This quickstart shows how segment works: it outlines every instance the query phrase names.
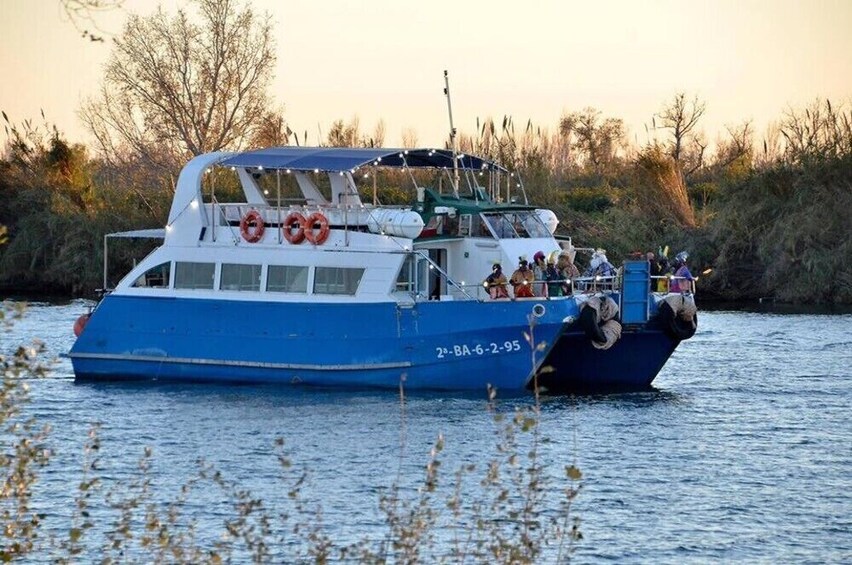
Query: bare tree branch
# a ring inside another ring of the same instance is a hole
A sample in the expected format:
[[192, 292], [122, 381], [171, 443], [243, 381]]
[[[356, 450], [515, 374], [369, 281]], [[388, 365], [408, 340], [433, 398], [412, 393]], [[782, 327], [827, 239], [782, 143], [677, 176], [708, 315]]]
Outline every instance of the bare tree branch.
[[676, 94], [673, 100], [667, 105], [656, 116], [660, 118], [662, 124], [654, 127], [671, 130], [672, 138], [668, 145], [669, 153], [678, 165], [681, 166], [682, 155], [687, 138], [693, 131], [706, 109], [706, 103], [699, 100], [697, 94], [690, 102], [686, 98], [685, 93], [681, 92]]
[[[84, 38], [88, 38], [93, 42], [104, 42], [104, 35], [108, 35], [98, 25], [95, 19], [95, 14], [101, 12], [105, 12], [122, 8], [124, 0], [60, 0], [60, 4], [69, 20]], [[90, 28], [97, 30], [98, 34], [93, 33]]]
[[148, 17], [130, 16], [107, 64], [100, 97], [86, 102], [81, 110], [81, 118], [94, 135], [105, 158], [110, 159], [121, 151], [131, 151], [152, 160], [153, 164], [172, 171], [190, 156], [226, 149], [239, 149], [247, 145], [267, 121], [269, 104], [266, 89], [271, 79], [275, 56], [270, 14], [258, 16], [247, 6], [240, 6], [238, 0], [192, 0], [198, 12], [196, 19], [182, 9], [172, 17], [160, 9]]

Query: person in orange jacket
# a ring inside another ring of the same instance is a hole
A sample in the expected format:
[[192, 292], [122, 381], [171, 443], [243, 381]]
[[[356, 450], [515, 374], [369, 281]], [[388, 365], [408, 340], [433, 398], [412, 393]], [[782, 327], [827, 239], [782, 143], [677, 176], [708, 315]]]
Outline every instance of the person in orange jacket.
[[515, 298], [530, 297], [534, 296], [532, 284], [535, 279], [534, 272], [529, 268], [527, 259], [523, 256], [519, 258], [519, 265], [518, 269], [514, 271], [509, 281], [513, 288]]

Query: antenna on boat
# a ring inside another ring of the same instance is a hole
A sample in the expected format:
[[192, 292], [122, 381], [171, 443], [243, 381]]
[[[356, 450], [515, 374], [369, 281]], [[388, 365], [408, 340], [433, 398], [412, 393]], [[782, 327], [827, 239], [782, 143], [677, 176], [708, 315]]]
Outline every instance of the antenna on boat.
[[450, 127], [450, 140], [453, 158], [453, 168], [454, 172], [453, 181], [453, 192], [455, 197], [458, 198], [459, 181], [460, 182], [458, 167], [458, 160], [457, 156], [458, 152], [456, 136], [457, 132], [453, 124], [451, 102], [448, 77], [448, 71], [444, 70], [445, 85], [444, 92], [447, 98]]

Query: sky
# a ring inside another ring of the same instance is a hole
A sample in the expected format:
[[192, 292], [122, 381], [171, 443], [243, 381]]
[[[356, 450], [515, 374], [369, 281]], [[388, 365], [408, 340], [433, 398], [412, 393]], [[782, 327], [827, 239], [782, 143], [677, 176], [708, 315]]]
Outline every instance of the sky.
[[[358, 118], [363, 132], [371, 133], [380, 119], [386, 123], [386, 145], [399, 145], [406, 130], [415, 132], [419, 146], [443, 146], [449, 129], [442, 71], [449, 71], [454, 123], [461, 132], [474, 133], [477, 118], [512, 116], [517, 128], [530, 121], [553, 132], [562, 114], [594, 106], [605, 116], [624, 119], [631, 142], [646, 143], [653, 116], [679, 91], [706, 101], [706, 113], [699, 125], [711, 142], [729, 126], [751, 119], [759, 135], [789, 107], [800, 108], [818, 98], [829, 98], [835, 104], [852, 100], [852, 0], [583, 1], [567, 0], [430, 0], [424, 2], [373, 0], [248, 0], [256, 11], [272, 14], [278, 58], [270, 93], [293, 130], [308, 133], [308, 144], [316, 144], [334, 120]], [[15, 124], [27, 118], [41, 124], [40, 111], [73, 142], [89, 143], [91, 139], [76, 114], [83, 101], [97, 92], [110, 51], [110, 42], [94, 43], [84, 38], [56, 0], [0, 0], [0, 107]], [[127, 13], [149, 14], [160, 4], [169, 12], [191, 3], [187, 0], [125, 0], [122, 9], [95, 15], [95, 22], [108, 39], [119, 35]]]

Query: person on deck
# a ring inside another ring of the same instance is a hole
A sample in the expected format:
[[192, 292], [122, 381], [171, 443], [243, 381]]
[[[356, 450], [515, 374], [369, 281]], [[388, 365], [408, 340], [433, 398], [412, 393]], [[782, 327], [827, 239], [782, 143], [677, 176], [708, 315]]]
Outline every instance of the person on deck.
[[686, 251], [682, 251], [675, 256], [675, 264], [676, 270], [670, 288], [672, 292], [692, 292], [692, 281], [695, 280], [688, 268], [687, 264], [688, 254]]
[[555, 251], [550, 254], [546, 261], [545, 278], [548, 281], [547, 286], [547, 297], [554, 297], [563, 296], [563, 277], [556, 265], [556, 263], [558, 252]]
[[654, 252], [649, 251], [646, 255], [646, 258], [649, 264], [649, 274], [653, 277], [661, 276], [661, 270], [660, 265], [657, 261]]
[[530, 297], [534, 297], [532, 288], [532, 284], [535, 279], [533, 272], [529, 267], [527, 259], [523, 256], [519, 258], [519, 265], [518, 269], [514, 271], [509, 281], [513, 288], [515, 298]]
[[547, 266], [545, 260], [545, 254], [541, 251], [537, 251], [534, 255], [534, 261], [532, 269], [534, 277], [535, 283], [533, 288], [535, 296], [546, 297], [548, 288], [544, 281], [546, 280], [546, 272]]
[[650, 251], [646, 253], [646, 258], [649, 264], [650, 285], [651, 291], [658, 291], [658, 286], [660, 281], [665, 282], [662, 278], [658, 278], [664, 276], [663, 270], [660, 262], [657, 261], [654, 252]]
[[670, 266], [668, 259], [665, 255], [661, 255], [658, 261], [660, 276], [664, 277], [666, 278], [656, 279], [656, 291], [663, 293], [668, 291], [668, 284], [673, 271]]
[[617, 274], [616, 269], [608, 260], [603, 249], [598, 249], [593, 253], [589, 267], [583, 274], [584, 277], [594, 277], [595, 281], [594, 286], [605, 289], [609, 289], [613, 288], [614, 280]]
[[508, 289], [508, 281], [505, 275], [502, 271], [501, 263], [495, 263], [492, 268], [492, 272], [485, 280], [484, 285], [488, 290], [489, 294], [492, 299], [505, 298], [509, 298]]
[[564, 249], [563, 251], [559, 252], [556, 264], [556, 268], [560, 275], [561, 280], [564, 281], [562, 294], [567, 296], [573, 293], [573, 280], [580, 276], [579, 270], [573, 262], [570, 252]]

